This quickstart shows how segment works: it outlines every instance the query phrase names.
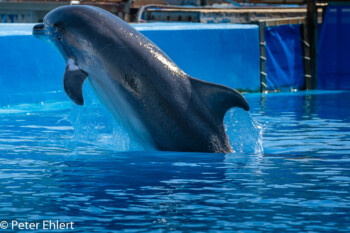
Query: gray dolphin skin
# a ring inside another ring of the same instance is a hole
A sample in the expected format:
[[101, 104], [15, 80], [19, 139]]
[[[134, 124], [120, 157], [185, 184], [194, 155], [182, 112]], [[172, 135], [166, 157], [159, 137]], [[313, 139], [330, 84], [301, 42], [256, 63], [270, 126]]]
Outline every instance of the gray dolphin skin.
[[224, 128], [223, 119], [226, 112], [233, 107], [239, 107], [249, 111], [249, 105], [243, 96], [233, 89], [224, 86], [203, 81], [191, 77], [183, 71], [160, 49], [152, 42], [128, 24], [111, 13], [96, 7], [79, 5], [59, 7], [46, 15], [42, 24], [35, 25], [33, 29], [33, 35], [54, 44], [63, 56], [67, 64], [64, 76], [64, 88], [68, 96], [78, 105], [83, 105], [83, 84], [86, 79], [100, 100], [112, 114], [125, 128], [133, 140], [137, 140], [147, 150], [152, 150], [194, 152], [210, 152], [221, 153], [232, 152], [232, 148]]

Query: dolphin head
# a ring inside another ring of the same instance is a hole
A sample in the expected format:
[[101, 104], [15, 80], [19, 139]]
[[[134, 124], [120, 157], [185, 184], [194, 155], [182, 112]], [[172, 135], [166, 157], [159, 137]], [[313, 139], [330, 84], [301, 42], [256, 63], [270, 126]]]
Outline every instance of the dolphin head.
[[129, 31], [139, 33], [120, 19], [112, 14], [102, 9], [90, 6], [82, 5], [77, 6], [65, 6], [57, 8], [47, 14], [41, 24], [38, 24], [33, 27], [33, 35], [38, 38], [48, 42], [59, 50], [66, 62], [66, 68], [64, 76], [64, 87], [67, 94], [73, 101], [79, 105], [83, 105], [83, 97], [81, 91], [83, 83], [88, 76], [89, 81], [99, 83], [108, 83], [109, 82], [118, 83], [114, 89], [119, 88], [123, 82], [133, 82], [133, 80], [129, 81], [130, 78], [125, 81], [124, 74], [119, 70], [126, 69], [123, 65], [114, 65], [118, 62], [122, 63], [125, 59], [125, 53], [123, 57], [118, 55], [125, 51], [125, 47], [124, 42], [119, 33], [126, 33], [130, 34]]
[[94, 20], [98, 14], [98, 10], [92, 8], [88, 6], [64, 6], [55, 9], [46, 15], [42, 23], [38, 24], [33, 27], [33, 34], [34, 36], [47, 42], [57, 48], [67, 62], [66, 70], [64, 76], [64, 87], [67, 94], [73, 101], [79, 105], [83, 104], [82, 88], [84, 80], [86, 79], [89, 74], [89, 65], [93, 59], [94, 54], [92, 51], [94, 49], [90, 42], [93, 35], [96, 24], [96, 20]]
[[60, 51], [66, 61], [72, 58], [77, 61], [78, 59], [81, 63], [84, 59], [79, 59], [78, 57], [83, 58], [84, 53], [88, 39], [93, 33], [93, 17], [97, 11], [88, 6], [64, 6], [55, 9], [46, 15], [42, 23], [38, 24], [33, 27], [33, 35], [36, 37], [52, 44]]

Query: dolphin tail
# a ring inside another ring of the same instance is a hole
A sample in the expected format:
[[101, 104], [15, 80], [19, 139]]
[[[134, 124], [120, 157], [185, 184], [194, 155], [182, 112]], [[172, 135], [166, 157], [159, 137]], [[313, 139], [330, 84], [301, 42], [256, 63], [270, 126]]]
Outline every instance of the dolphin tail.
[[64, 89], [66, 93], [72, 100], [74, 102], [78, 105], [82, 105], [84, 104], [83, 93], [83, 84], [88, 75], [86, 72], [80, 69], [72, 69], [68, 64], [67, 66], [64, 75]]
[[210, 110], [219, 120], [223, 120], [224, 115], [230, 108], [235, 107], [239, 107], [249, 112], [249, 105], [244, 97], [240, 93], [233, 89], [225, 86], [208, 82], [193, 78], [194, 77], [189, 77], [191, 83], [192, 89], [195, 89], [198, 95], [207, 105]]

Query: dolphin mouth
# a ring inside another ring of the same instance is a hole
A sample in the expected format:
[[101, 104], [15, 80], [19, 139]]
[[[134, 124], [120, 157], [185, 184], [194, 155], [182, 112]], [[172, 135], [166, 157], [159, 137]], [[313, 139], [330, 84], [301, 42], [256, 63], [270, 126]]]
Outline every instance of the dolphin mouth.
[[44, 23], [39, 23], [41, 24], [36, 24], [33, 28], [32, 32], [34, 36], [40, 39], [45, 38], [50, 34], [50, 32]]

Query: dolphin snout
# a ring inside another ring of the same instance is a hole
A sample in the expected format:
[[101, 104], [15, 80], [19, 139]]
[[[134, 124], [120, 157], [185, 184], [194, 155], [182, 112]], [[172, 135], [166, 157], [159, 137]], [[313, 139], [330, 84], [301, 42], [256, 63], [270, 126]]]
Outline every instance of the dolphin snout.
[[44, 37], [49, 34], [49, 30], [48, 32], [47, 28], [44, 23], [39, 23], [41, 24], [37, 24], [33, 27], [33, 31], [32, 31], [34, 36], [38, 38], [40, 38]]
[[33, 30], [39, 31], [37, 30], [43, 30], [45, 27], [46, 26], [42, 23], [35, 25], [33, 28]]

